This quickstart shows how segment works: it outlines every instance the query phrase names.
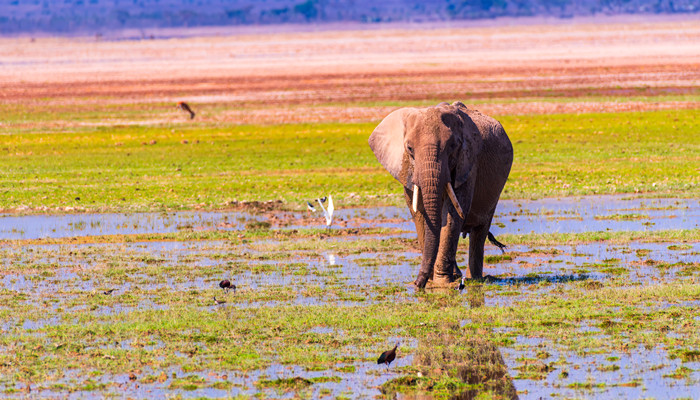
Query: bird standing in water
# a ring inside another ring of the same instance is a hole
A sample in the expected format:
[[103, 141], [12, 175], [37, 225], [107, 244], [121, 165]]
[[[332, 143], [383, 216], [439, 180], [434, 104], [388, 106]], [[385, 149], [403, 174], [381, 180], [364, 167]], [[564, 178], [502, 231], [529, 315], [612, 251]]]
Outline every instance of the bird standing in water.
[[231, 283], [229, 280], [223, 280], [219, 283], [219, 287], [223, 289], [224, 291], [233, 290], [235, 294], [236, 289], [236, 285]]
[[189, 113], [190, 115], [190, 119], [193, 119], [195, 116], [195, 114], [191, 109], [187, 103], [183, 102], [178, 102], [178, 107], [184, 111]]
[[214, 303], [214, 305], [218, 305], [226, 303], [226, 301], [222, 300], [217, 300], [215, 296], [213, 297]]
[[307, 205], [308, 210], [312, 212], [316, 212], [316, 210], [312, 203], [311, 203], [307, 201], [306, 203]]
[[396, 351], [399, 345], [398, 342], [395, 347], [393, 349], [389, 350], [386, 351], [381, 354], [377, 361], [377, 364], [386, 364], [388, 369], [388, 366], [389, 368], [391, 362], [396, 358]]

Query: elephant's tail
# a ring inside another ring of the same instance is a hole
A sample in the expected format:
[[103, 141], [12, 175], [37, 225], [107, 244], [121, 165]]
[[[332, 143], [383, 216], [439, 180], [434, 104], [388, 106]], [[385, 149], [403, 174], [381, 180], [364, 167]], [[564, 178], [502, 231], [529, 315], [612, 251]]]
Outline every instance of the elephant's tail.
[[507, 246], [497, 240], [494, 235], [490, 232], [488, 234], [488, 240], [493, 244], [499, 248], [502, 252], [503, 253], [505, 253], [505, 250], [504, 250]]

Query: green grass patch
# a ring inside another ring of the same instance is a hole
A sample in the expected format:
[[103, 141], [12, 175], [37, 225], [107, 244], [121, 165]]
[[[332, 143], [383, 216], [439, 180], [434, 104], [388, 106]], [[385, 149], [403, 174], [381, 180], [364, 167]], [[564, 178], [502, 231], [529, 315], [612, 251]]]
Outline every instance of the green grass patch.
[[[242, 201], [282, 200], [284, 209], [304, 209], [305, 200], [332, 193], [338, 206], [403, 204], [400, 187], [378, 163], [367, 145], [367, 139], [377, 123], [324, 123], [265, 126], [220, 126], [214, 125], [71, 127], [47, 131], [17, 130], [0, 136], [0, 184], [4, 189], [0, 209], [13, 212], [128, 211], [201, 209], [227, 209]], [[697, 110], [671, 110], [650, 112], [508, 116], [499, 117], [514, 144], [515, 161], [502, 197], [511, 198], [622, 193], [643, 193], [667, 196], [698, 196], [700, 189], [696, 167], [700, 158], [700, 142], [696, 129], [699, 123]]]

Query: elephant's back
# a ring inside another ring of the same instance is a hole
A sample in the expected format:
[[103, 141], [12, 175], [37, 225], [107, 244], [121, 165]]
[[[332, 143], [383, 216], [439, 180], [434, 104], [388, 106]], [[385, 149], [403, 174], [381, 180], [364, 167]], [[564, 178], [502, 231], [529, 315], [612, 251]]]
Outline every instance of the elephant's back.
[[482, 153], [490, 162], [494, 162], [503, 167], [507, 167], [506, 177], [509, 172], [513, 159], [513, 149], [512, 144], [504, 128], [500, 122], [494, 118], [484, 114], [475, 109], [471, 109], [460, 103], [455, 103], [472, 121], [476, 126], [482, 137]]
[[513, 160], [513, 149], [512, 144], [501, 123], [495, 119], [480, 112], [462, 105], [461, 109], [473, 122], [477, 127], [482, 137], [482, 147], [477, 160], [477, 176], [470, 215], [465, 222], [465, 226], [476, 226], [489, 223], [509, 175]]

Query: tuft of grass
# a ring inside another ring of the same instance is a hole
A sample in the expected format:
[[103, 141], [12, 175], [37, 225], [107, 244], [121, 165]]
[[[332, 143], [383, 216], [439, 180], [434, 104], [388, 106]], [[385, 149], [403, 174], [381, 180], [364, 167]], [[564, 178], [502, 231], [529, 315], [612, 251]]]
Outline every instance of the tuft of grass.
[[282, 378], [274, 380], [266, 380], [264, 379], [257, 382], [257, 386], [263, 388], [273, 388], [285, 390], [296, 390], [304, 388], [311, 386], [314, 382], [312, 380], [297, 376], [292, 378]]
[[598, 215], [594, 216], [594, 219], [599, 220], [620, 220], [627, 221], [634, 220], [645, 219], [649, 218], [648, 215], [642, 214], [636, 214], [632, 213], [630, 214], [620, 214], [602, 215]]

